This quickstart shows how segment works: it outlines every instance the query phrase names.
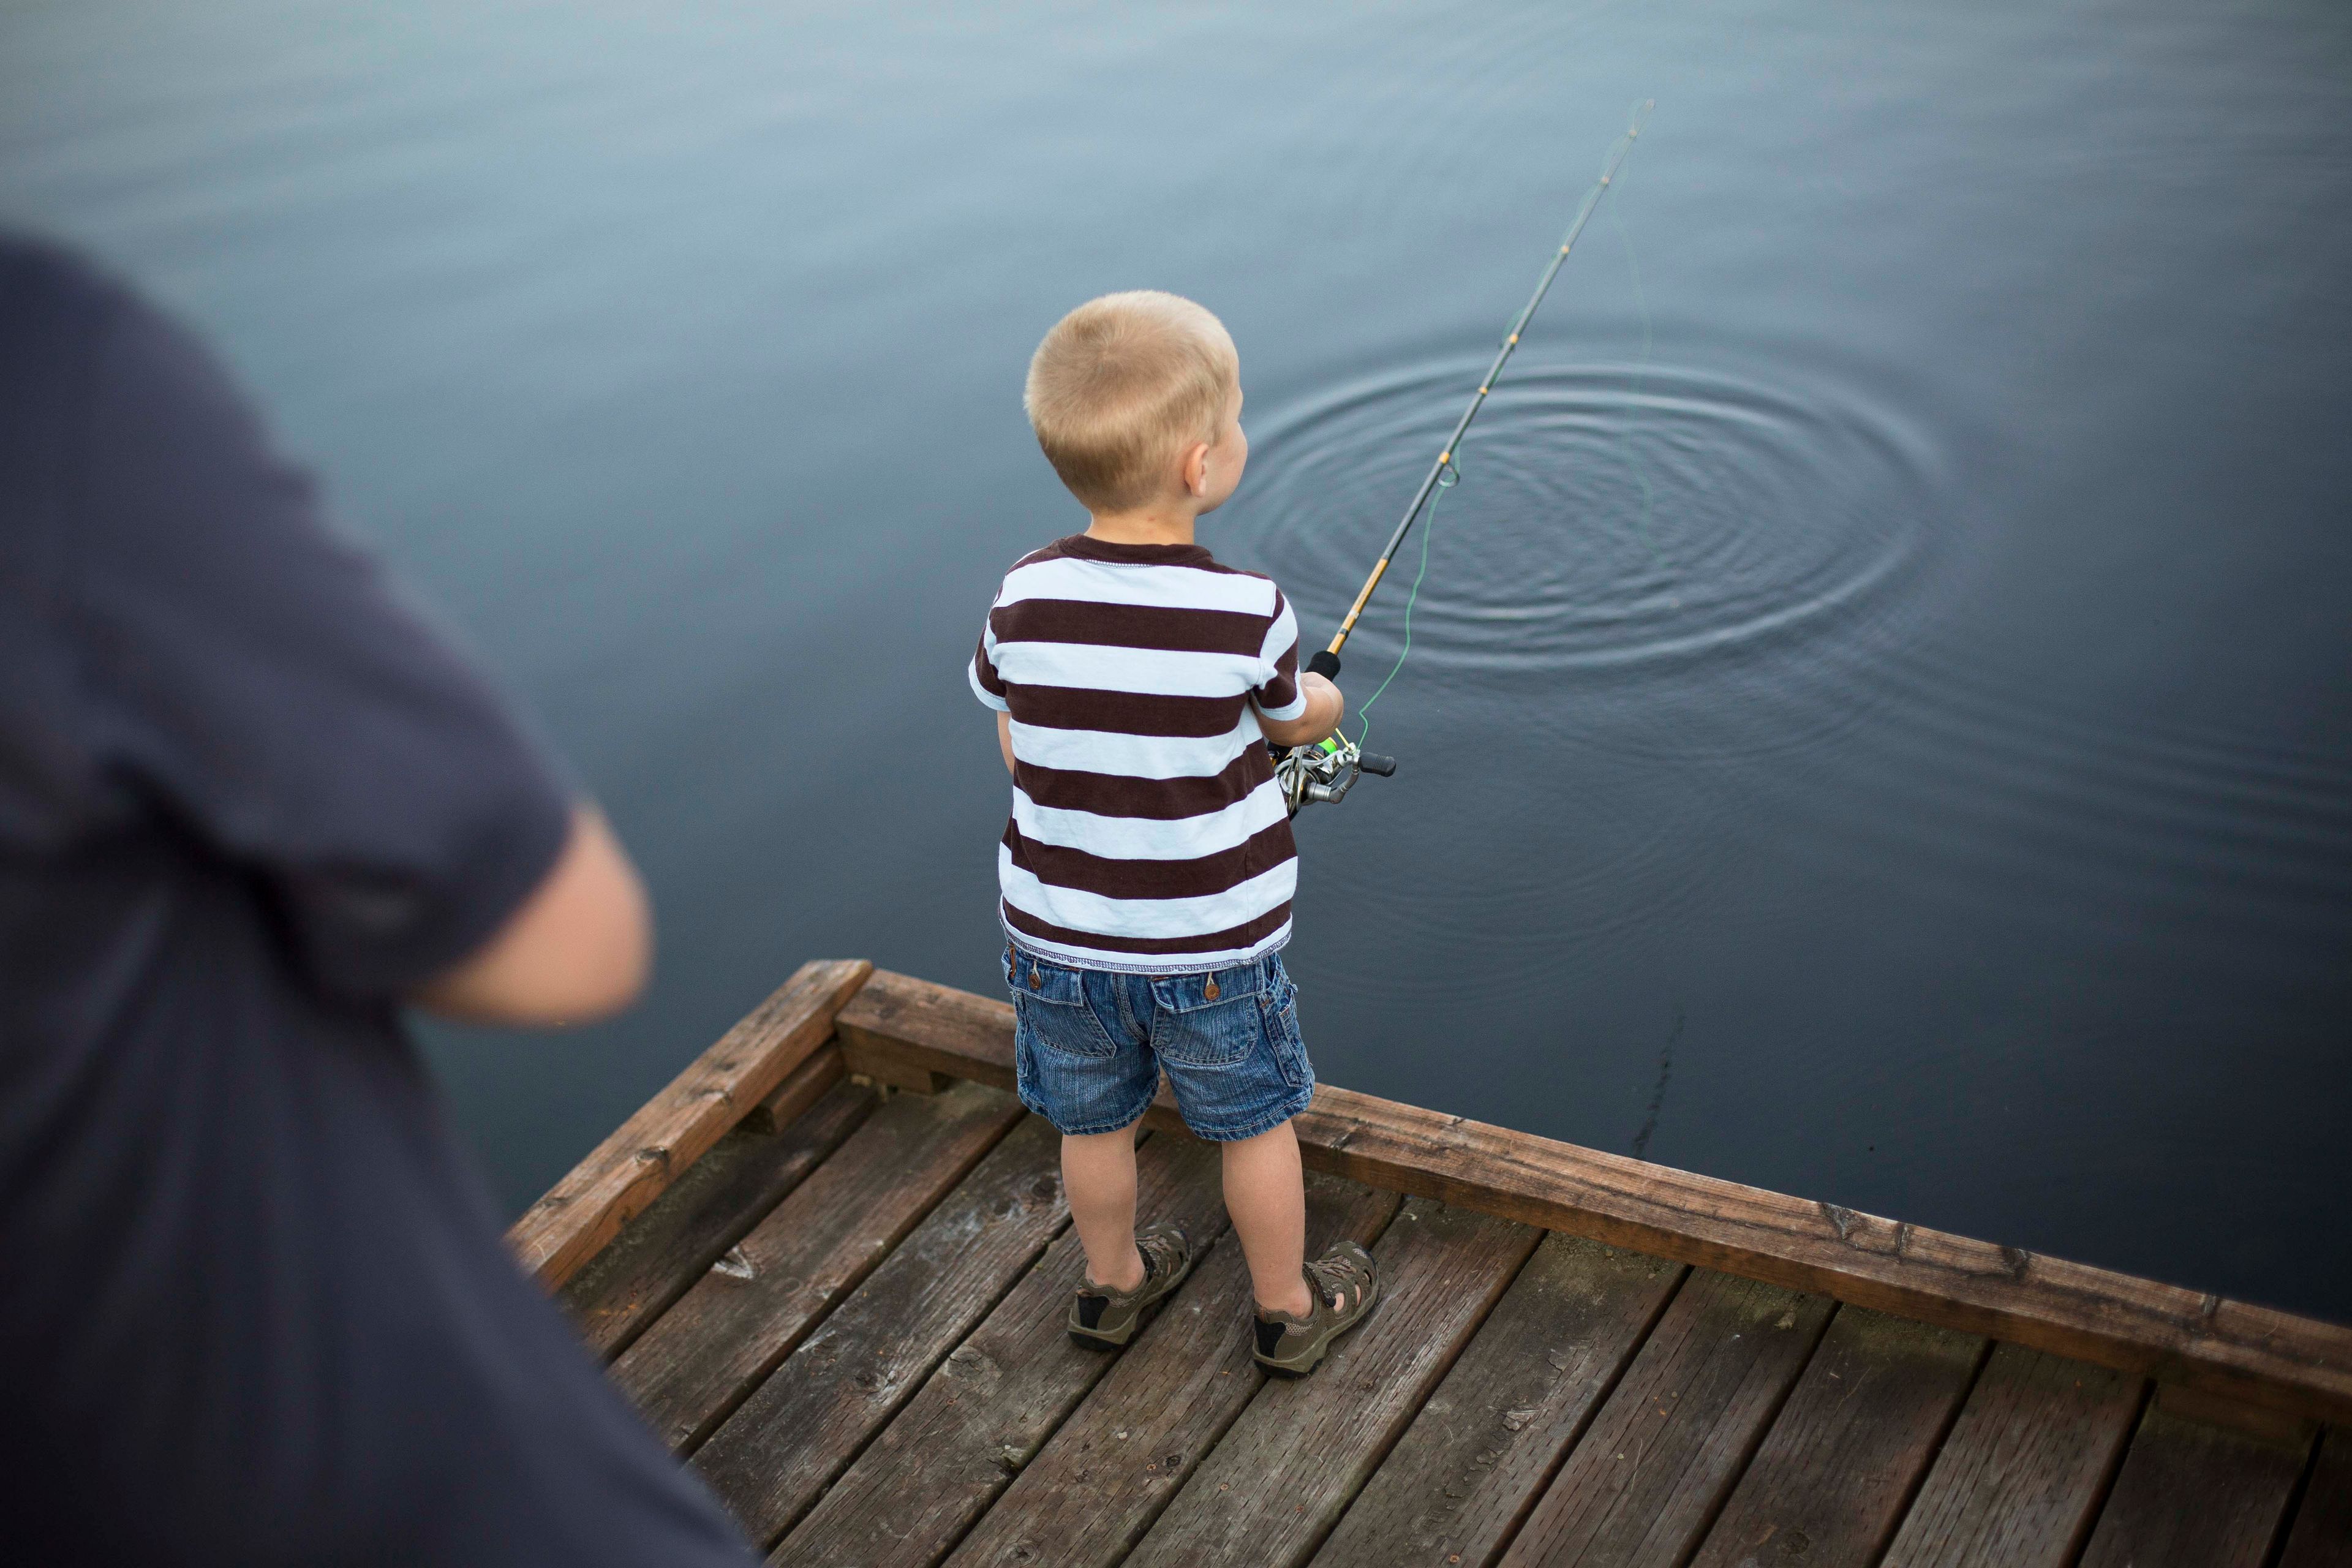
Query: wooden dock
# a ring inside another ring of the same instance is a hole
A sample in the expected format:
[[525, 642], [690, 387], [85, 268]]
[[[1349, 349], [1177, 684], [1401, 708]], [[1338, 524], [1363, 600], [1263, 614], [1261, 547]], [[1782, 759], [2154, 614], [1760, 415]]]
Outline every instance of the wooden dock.
[[1081, 1350], [1062, 1331], [1083, 1263], [1059, 1194], [1056, 1137], [1012, 1096], [1012, 1009], [1001, 1002], [835, 960], [806, 965], [522, 1216], [511, 1238], [631, 1398], [778, 1563], [816, 1565], [1566, 1564], [1794, 1568], [1998, 1564], [2004, 1568], [2352, 1568], [2352, 1330], [1325, 1088], [1297, 1126], [1309, 1173], [1309, 1251], [1351, 1236], [1381, 1261], [1383, 1302], [1308, 1380], [1267, 1381], [1249, 1357], [1247, 1276], [1224, 1225], [1214, 1149], [1186, 1135], [1162, 1096], [1139, 1149], [1142, 1211], [1215, 1239], [1183, 1288], [1124, 1352]]

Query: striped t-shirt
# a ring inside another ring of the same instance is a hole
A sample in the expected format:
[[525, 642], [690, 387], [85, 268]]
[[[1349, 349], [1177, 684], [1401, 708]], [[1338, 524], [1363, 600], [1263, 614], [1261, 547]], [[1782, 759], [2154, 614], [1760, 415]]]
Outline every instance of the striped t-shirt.
[[1077, 534], [1024, 557], [1004, 578], [969, 673], [976, 696], [1009, 717], [1014, 767], [1012, 817], [999, 849], [1002, 918], [1013, 942], [1044, 956], [1091, 967], [1163, 974], [1200, 972], [1253, 961], [1287, 942], [1296, 878], [1295, 845], [1257, 719], [1295, 720], [1303, 714], [1295, 617], [1271, 579], [1221, 565], [1198, 545], [1120, 545]]

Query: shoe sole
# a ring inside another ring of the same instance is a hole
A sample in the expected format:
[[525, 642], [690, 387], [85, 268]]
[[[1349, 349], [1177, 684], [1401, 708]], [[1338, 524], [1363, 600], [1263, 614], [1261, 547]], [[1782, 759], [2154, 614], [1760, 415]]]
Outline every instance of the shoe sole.
[[1318, 1369], [1335, 1339], [1359, 1326], [1369, 1317], [1381, 1300], [1380, 1281], [1375, 1278], [1370, 1287], [1365, 1300], [1353, 1316], [1334, 1323], [1300, 1352], [1288, 1360], [1278, 1362], [1253, 1353], [1258, 1364], [1271, 1375], [1293, 1379], [1305, 1377]]
[[1165, 1289], [1141, 1305], [1124, 1332], [1114, 1336], [1072, 1325], [1066, 1330], [1073, 1342], [1087, 1349], [1104, 1350], [1121, 1349], [1132, 1342], [1154, 1311], [1180, 1289], [1188, 1278], [1197, 1258], [1187, 1258], [1185, 1265]]

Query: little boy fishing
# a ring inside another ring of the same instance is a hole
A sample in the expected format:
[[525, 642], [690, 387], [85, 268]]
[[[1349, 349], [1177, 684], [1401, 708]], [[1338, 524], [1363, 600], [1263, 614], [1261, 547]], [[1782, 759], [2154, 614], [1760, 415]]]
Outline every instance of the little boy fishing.
[[1163, 292], [1106, 295], [1079, 307], [1049, 331], [1031, 362], [1024, 402], [1044, 453], [1090, 517], [1088, 529], [1026, 555], [1004, 578], [969, 672], [976, 696], [997, 712], [1001, 749], [1013, 782], [1012, 818], [999, 849], [1005, 972], [1014, 999], [1019, 1097], [1062, 1132], [1064, 1186], [1087, 1264], [1067, 1324], [1081, 1344], [1120, 1348], [1193, 1267], [1196, 1241], [1172, 1222], [1138, 1224], [1135, 1130], [1165, 1070], [1188, 1128], [1222, 1146], [1224, 1199], [1254, 1283], [1255, 1359], [1274, 1373], [1305, 1375], [1378, 1300], [1374, 1260], [1352, 1241], [1306, 1260], [1304, 1181], [1291, 1119], [1308, 1105], [1314, 1081], [1280, 950], [1289, 940], [1297, 862], [1287, 808], [1265, 744], [1311, 746], [1334, 733], [1345, 710], [1341, 691], [1323, 675], [1299, 672], [1297, 623], [1279, 589], [1265, 576], [1222, 565], [1194, 540], [1197, 520], [1232, 497], [1247, 461], [1237, 353], [1223, 323], [1201, 305]]

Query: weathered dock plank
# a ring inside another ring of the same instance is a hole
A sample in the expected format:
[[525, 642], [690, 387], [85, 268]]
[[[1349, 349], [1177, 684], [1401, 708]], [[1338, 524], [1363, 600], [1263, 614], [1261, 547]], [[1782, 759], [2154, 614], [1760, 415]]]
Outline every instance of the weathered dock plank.
[[[870, 1445], [776, 1551], [771, 1563], [809, 1568], [884, 1568], [935, 1563], [955, 1544], [1114, 1362], [1110, 1354], [1074, 1344], [1066, 1331], [1068, 1300], [1084, 1279], [1085, 1260], [1076, 1232], [1067, 1230]], [[1156, 1136], [1138, 1151], [1139, 1212], [1148, 1218], [1177, 1220], [1206, 1249], [1224, 1229], [1220, 1157], [1213, 1146], [1188, 1139]]]
[[1047, 1123], [1033, 1115], [1016, 1126], [709, 1438], [691, 1461], [761, 1548], [772, 1547], [941, 1361], [1033, 1264], [1067, 1220], [1059, 1177], [1059, 1137]]
[[2056, 1568], [2074, 1562], [2089, 1531], [2142, 1403], [2143, 1385], [2115, 1372], [2005, 1343], [1995, 1348], [1887, 1553], [1883, 1568]]
[[695, 1060], [514, 1223], [508, 1240], [524, 1268], [551, 1289], [561, 1285], [689, 1166], [831, 1037], [837, 1011], [874, 972], [867, 960], [828, 960], [805, 963], [767, 1000]]
[[984, 996], [879, 969], [851, 1006], [846, 1003], [835, 1021], [849, 1071], [872, 1074], [913, 1069], [971, 1079], [978, 1068], [996, 1075], [981, 1079], [1011, 1089], [1013, 1007], [1001, 997]]
[[[1117, 1362], [947, 1561], [960, 1568], [987, 1563], [1014, 1568], [1099, 1568], [1120, 1561], [1265, 1381], [1251, 1356], [1251, 1290], [1240, 1247], [1229, 1233], [1200, 1265], [1193, 1279]], [[1400, 1205], [1397, 1195], [1317, 1173], [1307, 1179], [1309, 1252], [1346, 1237], [1372, 1247]]]
[[[1296, 1124], [1307, 1163], [1367, 1184], [1948, 1327], [2199, 1388], [2259, 1405], [2352, 1421], [2352, 1329], [1564, 1143], [1325, 1086]], [[842, 1011], [839, 1026], [846, 1059], [1010, 1085], [1013, 1072], [1012, 1015], [1007, 1004], [881, 972]], [[1147, 1116], [1153, 1126], [1174, 1126], [1172, 1107], [1159, 1103]]]
[[1695, 1559], [1693, 1568], [1744, 1568], [1748, 1563], [1875, 1563], [1884, 1552], [1969, 1389], [1989, 1346], [1979, 1339], [1847, 1306], [1840, 1310]]
[[827, 1049], [793, 1075], [830, 1081], [798, 1120], [761, 1131], [747, 1122], [730, 1132], [574, 1275], [556, 1298], [591, 1348], [606, 1360], [617, 1355], [851, 1134], [878, 1102], [871, 1090], [840, 1082], [842, 1068], [838, 1050]]
[[671, 1447], [690, 1452], [792, 1352], [820, 1319], [847, 1295], [1025, 1114], [1011, 1095], [965, 1083], [935, 1097], [897, 1096], [871, 1114], [835, 1153], [684, 1293], [613, 1365], [613, 1376]]
[[1318, 1568], [1404, 1568], [1404, 1564], [1489, 1563], [1518, 1528], [1533, 1501], [1617, 1382], [1687, 1272], [1686, 1267], [1556, 1234], [1548, 1235], [1313, 1560]]
[[2276, 1539], [2293, 1490], [2304, 1469], [2311, 1444], [2267, 1440], [2180, 1417], [2151, 1404], [2134, 1436], [2116, 1480], [2101, 1513], [2080, 1568], [2262, 1568]]
[[1601, 1410], [1531, 1512], [1501, 1561], [1514, 1568], [1585, 1564], [1615, 1568], [1673, 1568], [1685, 1559], [1708, 1525], [1817, 1344], [1836, 1306], [1826, 1299], [1707, 1271], [1692, 1273]]
[[820, 1047], [799, 1067], [789, 1072], [776, 1089], [752, 1107], [738, 1123], [736, 1131], [765, 1135], [782, 1131], [826, 1095], [845, 1075], [838, 1043], [830, 1043]]
[[1383, 1295], [1370, 1316], [1334, 1347], [1322, 1367], [1307, 1379], [1269, 1381], [1202, 1462], [1126, 1561], [1129, 1568], [1181, 1568], [1195, 1563], [1247, 1562], [1269, 1568], [1289, 1568], [1312, 1553], [1541, 1240], [1540, 1231], [1414, 1198], [1406, 1202], [1376, 1247]]
[[2324, 1434], [2277, 1568], [2352, 1568], [2352, 1435], [2338, 1427]]

